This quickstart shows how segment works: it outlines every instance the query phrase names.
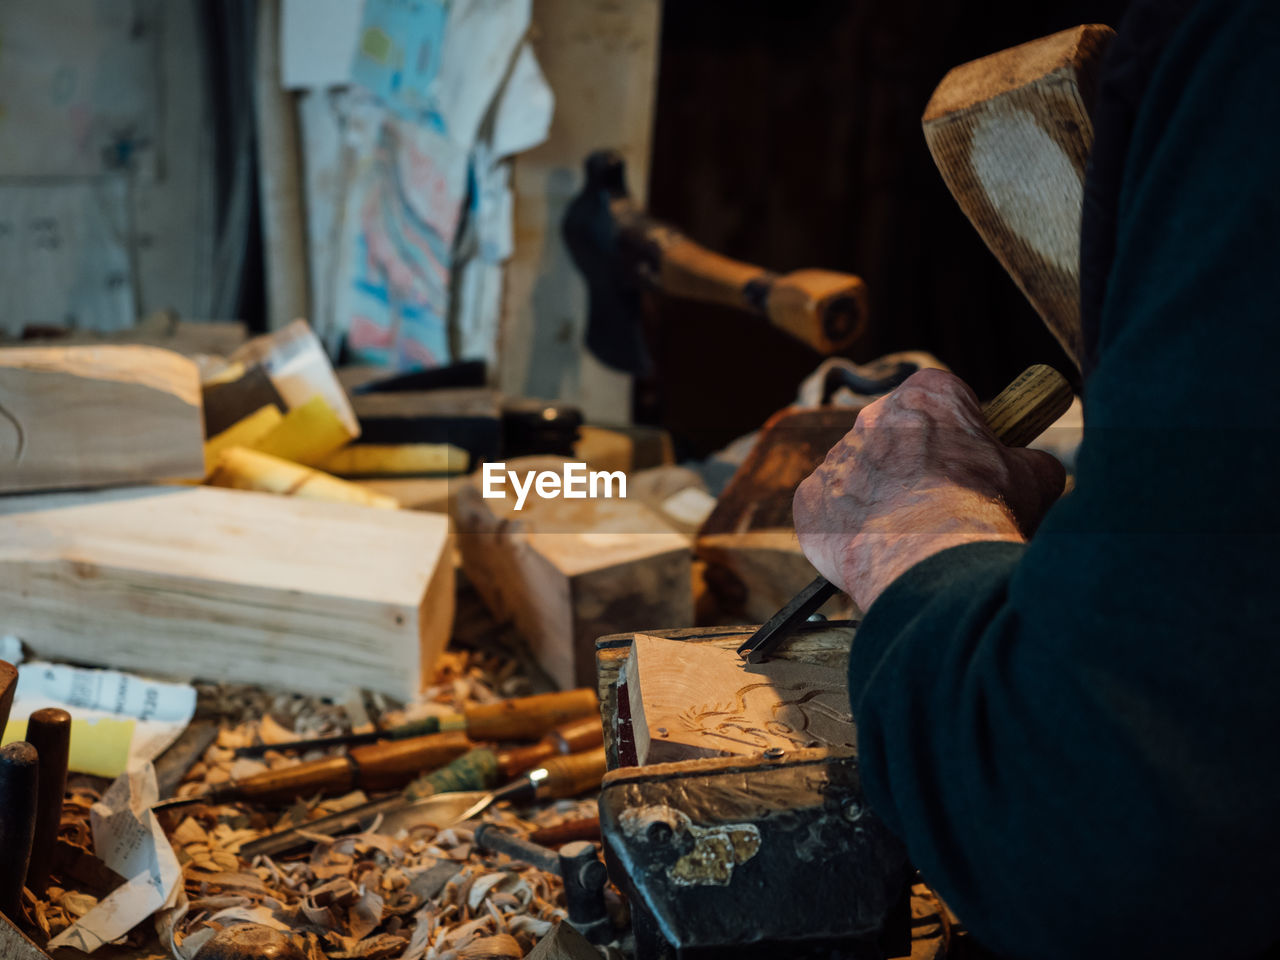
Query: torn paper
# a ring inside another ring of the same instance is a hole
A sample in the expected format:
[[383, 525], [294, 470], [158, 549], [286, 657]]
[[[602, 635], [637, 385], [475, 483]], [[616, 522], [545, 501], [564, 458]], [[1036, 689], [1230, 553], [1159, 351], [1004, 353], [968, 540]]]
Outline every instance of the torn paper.
[[283, 0], [280, 37], [281, 83], [287, 89], [343, 85], [349, 81], [350, 71], [360, 29], [363, 0]]
[[114, 891], [74, 924], [49, 942], [49, 949], [72, 947], [88, 953], [123, 936], [136, 925], [159, 911], [173, 906], [182, 892], [180, 865], [150, 806], [159, 798], [154, 769], [147, 761], [118, 778], [91, 810], [94, 852], [109, 867], [128, 879], [126, 883]]
[[36, 661], [19, 665], [19, 679], [4, 742], [24, 738], [26, 718], [38, 708], [61, 708], [72, 714], [70, 770], [115, 778], [127, 767], [154, 759], [182, 734], [195, 712], [196, 690], [189, 685], [156, 681], [117, 671], [81, 668]]
[[503, 158], [529, 149], [547, 140], [554, 111], [554, 95], [540, 67], [529, 43], [525, 42], [521, 46], [510, 74], [499, 96], [495, 110], [490, 149], [494, 157]]
[[528, 31], [531, 20], [531, 0], [453, 0], [449, 7], [442, 58], [438, 74], [430, 86], [431, 99], [442, 121], [445, 133], [457, 143], [469, 146], [474, 142], [481, 123], [508, 72], [520, 43]]

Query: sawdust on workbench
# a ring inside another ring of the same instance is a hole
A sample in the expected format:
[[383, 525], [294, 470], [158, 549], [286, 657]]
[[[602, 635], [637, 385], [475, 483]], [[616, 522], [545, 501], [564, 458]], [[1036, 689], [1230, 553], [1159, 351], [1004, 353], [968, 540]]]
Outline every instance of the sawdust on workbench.
[[[345, 796], [301, 801], [284, 810], [238, 804], [199, 805], [175, 812], [166, 830], [184, 871], [185, 903], [155, 918], [162, 953], [146, 953], [156, 939], [145, 923], [128, 935], [139, 956], [190, 958], [223, 925], [247, 919], [288, 932], [308, 960], [358, 958], [369, 960], [477, 960], [524, 957], [555, 920], [566, 918], [561, 880], [556, 875], [473, 845], [473, 827], [489, 821], [520, 835], [595, 814], [595, 798], [553, 802], [534, 808], [494, 807], [473, 822], [440, 832], [428, 827], [393, 838], [371, 833], [319, 839], [308, 852], [281, 859], [260, 856], [247, 863], [237, 853], [241, 845], [274, 830], [296, 825], [365, 802], [366, 794], [358, 790]], [[511, 659], [467, 651], [449, 651], [441, 656], [432, 685], [413, 705], [391, 705], [375, 696], [346, 708], [316, 698], [283, 694], [240, 685], [201, 685], [201, 704], [221, 720], [219, 735], [177, 789], [179, 797], [231, 780], [325, 755], [317, 750], [301, 757], [270, 751], [261, 759], [235, 759], [236, 747], [347, 732], [351, 713], [378, 712], [383, 726], [531, 692]], [[46, 936], [55, 936], [89, 910], [110, 888], [91, 890], [68, 884], [68, 888], [51, 886], [45, 899], [28, 902], [30, 914]], [[73, 781], [64, 810], [62, 840], [84, 851], [90, 850], [89, 809], [100, 796], [93, 787]]]

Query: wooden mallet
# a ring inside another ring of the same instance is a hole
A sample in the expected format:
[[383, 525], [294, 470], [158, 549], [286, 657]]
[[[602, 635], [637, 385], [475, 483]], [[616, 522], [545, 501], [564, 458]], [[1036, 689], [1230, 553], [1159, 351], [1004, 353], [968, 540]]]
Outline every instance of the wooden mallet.
[[1085, 171], [1093, 140], [1091, 112], [1102, 60], [1115, 31], [1104, 25], [1083, 25], [955, 67], [943, 78], [926, 107], [922, 121], [926, 142], [948, 188], [977, 231], [1078, 366], [1081, 360], [1080, 279], [1079, 247]]

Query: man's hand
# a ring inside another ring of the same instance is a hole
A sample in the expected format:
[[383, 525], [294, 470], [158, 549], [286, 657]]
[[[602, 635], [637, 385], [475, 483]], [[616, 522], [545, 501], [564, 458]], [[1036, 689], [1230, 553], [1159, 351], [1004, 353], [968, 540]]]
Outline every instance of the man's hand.
[[948, 547], [981, 540], [1023, 541], [1062, 492], [1066, 475], [1060, 463], [1046, 452], [1004, 447], [986, 425], [977, 398], [966, 384], [950, 373], [928, 368], [913, 375], [893, 392], [862, 410], [853, 428], [828, 454], [823, 464], [797, 488], [793, 513], [802, 550], [815, 567], [866, 611], [888, 584], [914, 564]]

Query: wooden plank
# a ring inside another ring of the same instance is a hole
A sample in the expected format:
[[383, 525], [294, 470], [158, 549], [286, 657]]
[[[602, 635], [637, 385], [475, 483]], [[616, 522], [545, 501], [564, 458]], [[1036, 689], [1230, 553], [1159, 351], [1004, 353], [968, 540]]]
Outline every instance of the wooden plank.
[[37, 653], [168, 675], [257, 683], [273, 680], [297, 690], [334, 695], [358, 686], [405, 698], [418, 692], [448, 638], [453, 612], [453, 569], [447, 554], [448, 518], [205, 487], [132, 487], [100, 492], [0, 498], [0, 630], [22, 637]]
[[589, 152], [608, 146], [619, 150], [625, 159], [636, 202], [643, 207], [648, 174], [661, 6], [659, 0], [631, 0], [627, 3], [583, 4], [577, 0], [534, 0], [532, 42], [538, 61], [557, 99], [548, 141], [514, 158], [513, 173], [515, 247], [507, 265], [499, 346], [498, 385], [506, 395], [555, 398], [574, 402], [603, 422], [624, 423], [631, 419], [631, 377], [603, 366], [582, 347], [587, 314], [585, 284], [571, 262], [561, 236], [561, 222], [567, 206], [582, 185], [582, 164]]
[[1090, 112], [1102, 59], [1115, 32], [1103, 25], [1083, 25], [956, 67], [945, 76], [927, 106], [922, 120], [927, 144], [950, 191], [991, 250], [1014, 279], [1069, 355], [1081, 362], [1079, 238], [1086, 164], [1094, 136]]
[[838, 667], [777, 658], [760, 664], [745, 664], [733, 647], [718, 643], [692, 643], [637, 633], [626, 664], [625, 677], [637, 758], [640, 765], [719, 756], [754, 756], [773, 748], [791, 750], [817, 746], [857, 746], [844, 670]]
[[[504, 499], [485, 499], [481, 494], [481, 478], [472, 476], [458, 491], [454, 512], [459, 533], [458, 542], [467, 576], [500, 622], [511, 621], [527, 639], [538, 662], [561, 687], [591, 685], [594, 677], [594, 644], [597, 637], [622, 631], [687, 625], [692, 622], [692, 597], [689, 541], [638, 501], [619, 499], [541, 499], [531, 494], [522, 510], [516, 512], [508, 483]], [[560, 458], [530, 457], [507, 461], [508, 470], [560, 469]]]
[[103, 486], [170, 478], [199, 478], [203, 473], [203, 429], [199, 380], [195, 363], [175, 353], [152, 347], [107, 345], [101, 346], [15, 348], [0, 350], [0, 465], [0, 492]]

